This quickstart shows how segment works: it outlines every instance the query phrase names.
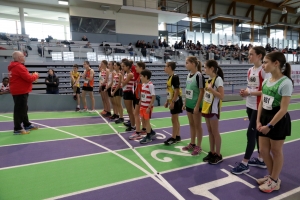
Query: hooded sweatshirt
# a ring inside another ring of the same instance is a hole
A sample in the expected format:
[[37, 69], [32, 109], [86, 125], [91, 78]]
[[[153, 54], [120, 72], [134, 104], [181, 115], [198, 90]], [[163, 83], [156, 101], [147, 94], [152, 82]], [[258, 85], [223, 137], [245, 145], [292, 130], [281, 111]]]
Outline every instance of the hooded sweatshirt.
[[[54, 76], [48, 75], [49, 76], [45, 78], [46, 85], [47, 85], [47, 89], [45, 90], [50, 91], [55, 91], [59, 90], [58, 85], [59, 85], [59, 81], [58, 76], [57, 78], [55, 74], [52, 75]], [[47, 83], [46, 81], [48, 81]]]
[[12, 61], [8, 67], [8, 70], [10, 75], [9, 80], [10, 91], [12, 95], [17, 95], [26, 94], [32, 91], [32, 84], [37, 78], [38, 80], [38, 75], [36, 75], [30, 74], [26, 67], [21, 63], [19, 62], [14, 61], [13, 63]]

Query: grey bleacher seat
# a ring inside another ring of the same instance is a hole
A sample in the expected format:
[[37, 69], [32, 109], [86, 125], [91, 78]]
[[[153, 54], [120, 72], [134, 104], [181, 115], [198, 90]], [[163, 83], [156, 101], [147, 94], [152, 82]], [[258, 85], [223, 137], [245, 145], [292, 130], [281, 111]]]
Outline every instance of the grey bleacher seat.
[[13, 52], [17, 50], [0, 50], [0, 56], [4, 57], [5, 56], [12, 56]]

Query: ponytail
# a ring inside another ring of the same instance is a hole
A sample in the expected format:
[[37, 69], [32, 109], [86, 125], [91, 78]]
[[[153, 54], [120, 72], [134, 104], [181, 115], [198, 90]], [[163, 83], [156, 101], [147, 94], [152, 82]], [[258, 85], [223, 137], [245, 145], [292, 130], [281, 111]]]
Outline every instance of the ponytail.
[[202, 65], [201, 61], [197, 60], [197, 69], [201, 74], [202, 72]]
[[218, 64], [215, 60], [208, 60], [206, 63], [206, 67], [210, 68], [214, 68], [213, 72], [218, 76], [220, 76], [223, 80], [224, 82], [224, 74], [222, 68], [221, 70], [221, 66], [220, 68]]
[[289, 63], [285, 63], [283, 67], [281, 68], [282, 72], [282, 74], [288, 77], [292, 82], [292, 83], [294, 87], [294, 83], [291, 77], [291, 65]]
[[217, 66], [217, 73], [215, 73], [223, 79], [224, 82], [224, 74], [222, 69], [220, 68], [222, 67]]

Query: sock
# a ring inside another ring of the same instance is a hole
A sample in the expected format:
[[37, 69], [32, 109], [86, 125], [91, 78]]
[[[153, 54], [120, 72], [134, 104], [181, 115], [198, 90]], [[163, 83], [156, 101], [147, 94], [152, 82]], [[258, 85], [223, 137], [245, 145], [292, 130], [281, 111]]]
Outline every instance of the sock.
[[180, 138], [181, 137], [177, 135], [176, 138]]
[[142, 128], [143, 131], [146, 131], [146, 128]]
[[136, 131], [136, 134], [140, 134], [141, 132]]
[[108, 112], [106, 113], [111, 115], [111, 112]]
[[270, 179], [276, 183], [277, 183], [278, 179], [276, 180], [274, 180], [274, 179], [270, 177]]
[[258, 160], [261, 162], [263, 162], [263, 158], [259, 158], [258, 156]]
[[80, 108], [80, 105], [77, 105], [77, 108]]
[[190, 144], [194, 147], [197, 145], [194, 144]]
[[151, 133], [147, 133], [147, 137], [150, 137], [151, 135]]
[[248, 164], [248, 162], [246, 162], [242, 161], [242, 165], [243, 163], [246, 167]]

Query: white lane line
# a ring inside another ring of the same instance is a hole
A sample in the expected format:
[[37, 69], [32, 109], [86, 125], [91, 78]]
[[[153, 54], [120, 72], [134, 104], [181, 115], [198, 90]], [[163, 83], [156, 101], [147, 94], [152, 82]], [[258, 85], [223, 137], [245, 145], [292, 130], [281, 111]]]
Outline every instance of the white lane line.
[[172, 134], [164, 130], [162, 131], [165, 132], [167, 134], [172, 136]]
[[[242, 173], [245, 175], [253, 179], [254, 180], [258, 180], [256, 178], [252, 176], [247, 173]], [[229, 167], [234, 168], [232, 165], [228, 165]]]
[[167, 182], [147, 160], [135, 149], [134, 148], [117, 130], [110, 124], [107, 121], [101, 114], [97, 112], [98, 114], [111, 128], [124, 142], [144, 163], [159, 179], [161, 181], [161, 185], [166, 189], [178, 199], [180, 199], [184, 200], [184, 199], [174, 187], [170, 185], [168, 181]]
[[[289, 191], [277, 196], [270, 199], [268, 200], [282, 200], [282, 199], [290, 196], [299, 192], [300, 192], [300, 187], [298, 187], [294, 189]], [[295, 199], [299, 199], [300, 198], [299, 196]]]
[[[146, 174], [159, 184], [166, 189], [178, 199], [183, 200], [185, 199], [174, 189], [174, 192], [171, 188], [173, 187], [170, 185], [168, 185], [168, 183], [161, 180], [163, 179], [160, 175], [156, 177], [155, 175], [150, 173], [145, 169], [134, 162], [130, 160], [122, 155], [104, 146], [92, 141], [77, 135], [52, 127], [38, 123], [32, 122], [33, 123], [37, 125], [47, 127], [54, 130], [76, 137], [83, 140], [87, 142], [95, 145], [106, 150], [107, 151], [113, 154], [126, 161], [140, 170]], [[67, 194], [65, 195], [61, 195], [60, 198], [65, 197], [70, 195]], [[57, 197], [51, 197], [53, 198], [48, 198], [51, 199], [57, 199]], [[4, 117], [11, 118], [11, 117], [4, 116]], [[137, 152], [134, 148], [133, 151], [135, 151]]]
[[[87, 189], [78, 191], [77, 192], [69, 193], [68, 196], [71, 196], [72, 196], [80, 194], [89, 192], [97, 190], [106, 188], [118, 185], [127, 183], [140, 180], [143, 179], [148, 178], [148, 176], [142, 176], [142, 177], [130, 179], [122, 181], [109, 184], [97, 187]], [[57, 196], [56, 199], [58, 199], [66, 197], [68, 197], [64, 195], [60, 195], [62, 196]], [[50, 198], [49, 199], [45, 199], [45, 200], [49, 200], [54, 198]]]

